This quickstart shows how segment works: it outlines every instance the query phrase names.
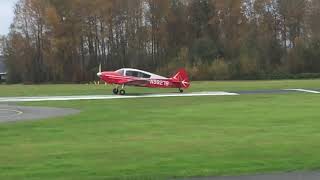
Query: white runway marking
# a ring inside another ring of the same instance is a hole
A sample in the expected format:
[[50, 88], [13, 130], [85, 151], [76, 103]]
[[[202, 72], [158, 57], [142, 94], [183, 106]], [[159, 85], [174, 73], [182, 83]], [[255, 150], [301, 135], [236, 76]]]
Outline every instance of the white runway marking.
[[0, 118], [9, 117], [18, 116], [22, 114], [24, 113], [21, 111], [16, 110], [12, 109], [0, 109]]
[[114, 95], [93, 95], [73, 96], [56, 96], [36, 97], [4, 97], [0, 98], [0, 102], [30, 102], [51, 101], [60, 101], [81, 100], [101, 100], [116, 99], [120, 99], [141, 98], [146, 98], [167, 97], [181, 97], [202, 96], [227, 96], [240, 95], [236, 93], [222, 92], [196, 92], [194, 93], [190, 93], [180, 94], [176, 93], [164, 94], [159, 94], [139, 95], [130, 95], [126, 96]]
[[287, 89], [285, 90], [292, 91], [296, 91], [305, 92], [309, 93], [320, 94], [320, 92], [318, 91], [311, 90], [301, 89]]

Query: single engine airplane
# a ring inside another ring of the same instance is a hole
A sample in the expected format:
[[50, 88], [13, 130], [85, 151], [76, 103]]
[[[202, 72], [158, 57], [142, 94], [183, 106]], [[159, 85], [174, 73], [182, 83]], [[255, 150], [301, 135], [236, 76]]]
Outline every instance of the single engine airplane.
[[[116, 71], [107, 71], [101, 72], [101, 64], [99, 67], [99, 72], [96, 74], [99, 78], [108, 84], [116, 85], [117, 86], [113, 89], [113, 93], [116, 94], [125, 95], [125, 89], [124, 91], [125, 86], [133, 86], [153, 88], [175, 88], [179, 89], [179, 92], [183, 93], [183, 89], [189, 88], [190, 82], [187, 74], [185, 70], [181, 69], [173, 76], [169, 78], [157, 75], [152, 73], [137, 69], [127, 68], [123, 68]], [[119, 86], [121, 88], [119, 91]]]

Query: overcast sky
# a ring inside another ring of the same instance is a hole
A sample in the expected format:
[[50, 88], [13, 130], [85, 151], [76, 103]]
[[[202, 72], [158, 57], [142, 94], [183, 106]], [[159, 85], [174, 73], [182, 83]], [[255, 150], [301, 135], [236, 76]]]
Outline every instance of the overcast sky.
[[16, 0], [0, 0], [0, 35], [4, 35], [8, 34], [10, 25], [12, 23], [14, 14], [13, 10], [14, 6], [14, 4], [18, 1]]

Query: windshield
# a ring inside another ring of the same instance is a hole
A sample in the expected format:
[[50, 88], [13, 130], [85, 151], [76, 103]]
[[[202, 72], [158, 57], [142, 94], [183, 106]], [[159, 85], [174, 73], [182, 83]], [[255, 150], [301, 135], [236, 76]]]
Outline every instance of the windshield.
[[116, 71], [115, 72], [121, 75], [124, 75], [124, 70], [122, 69], [120, 69]]

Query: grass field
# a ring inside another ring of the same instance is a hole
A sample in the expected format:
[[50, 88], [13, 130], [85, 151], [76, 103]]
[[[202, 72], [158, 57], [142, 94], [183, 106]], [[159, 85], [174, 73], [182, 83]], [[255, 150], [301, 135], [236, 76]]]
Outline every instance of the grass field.
[[[191, 87], [187, 92], [208, 91], [227, 91], [250, 90], [263, 90], [276, 89], [299, 88], [320, 88], [320, 79], [313, 80], [286, 80], [264, 81], [227, 81], [205, 82], [192, 82]], [[34, 96], [57, 95], [98, 95], [111, 94], [112, 86], [98, 85], [77, 85], [68, 84], [64, 85], [0, 85], [0, 96]], [[148, 93], [171, 92], [178, 92], [174, 89], [149, 89], [143, 88], [127, 87], [127, 93]]]
[[[70, 107], [82, 110], [80, 114], [72, 116], [44, 121], [27, 122], [0, 124], [0, 179], [164, 179], [168, 177], [231, 175], [279, 171], [312, 170], [320, 169], [319, 139], [320, 135], [320, 96], [316, 94], [293, 93], [278, 95], [248, 95], [221, 97], [186, 97], [164, 98], [128, 99], [114, 100], [27, 103], [28, 105], [66, 107]], [[198, 87], [194, 86], [194, 92], [206, 87], [215, 90], [245, 89], [244, 83], [248, 85], [248, 89], [315, 88], [320, 88], [318, 81], [232, 82], [197, 82]], [[79, 86], [73, 90], [71, 85], [33, 87], [40, 93], [60, 94], [64, 93], [73, 94], [92, 93], [84, 86]], [[39, 95], [34, 92], [20, 90], [32, 87], [16, 86], [9, 87], [3, 86], [5, 96], [14, 95]], [[98, 86], [94, 92], [103, 94], [103, 89]], [[43, 89], [50, 89], [49, 93]]]

